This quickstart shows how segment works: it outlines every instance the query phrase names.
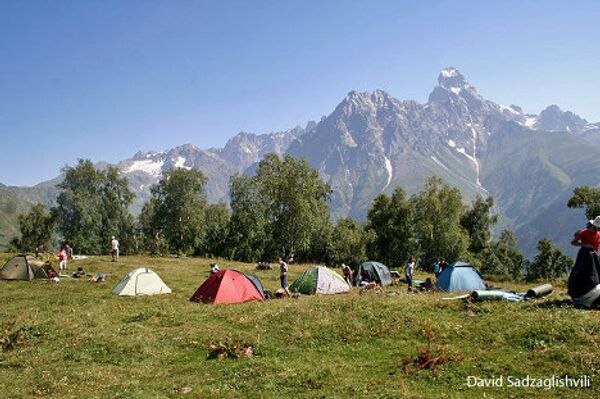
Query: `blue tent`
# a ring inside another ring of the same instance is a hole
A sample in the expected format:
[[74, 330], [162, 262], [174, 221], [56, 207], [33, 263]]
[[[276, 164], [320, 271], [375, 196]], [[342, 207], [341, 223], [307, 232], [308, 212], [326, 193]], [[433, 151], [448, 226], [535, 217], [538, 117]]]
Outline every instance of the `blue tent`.
[[446, 291], [472, 291], [485, 289], [486, 287], [482, 277], [471, 265], [463, 262], [454, 262], [444, 269], [438, 278], [436, 284], [437, 288]]

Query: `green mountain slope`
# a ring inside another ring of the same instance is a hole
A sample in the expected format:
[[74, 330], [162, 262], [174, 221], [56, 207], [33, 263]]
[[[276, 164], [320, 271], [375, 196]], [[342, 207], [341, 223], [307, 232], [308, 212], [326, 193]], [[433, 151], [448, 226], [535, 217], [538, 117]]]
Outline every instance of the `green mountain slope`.
[[514, 124], [507, 124], [505, 128], [490, 140], [482, 158], [482, 182], [496, 201], [502, 215], [502, 225], [511, 227], [520, 238], [521, 247], [530, 256], [534, 255], [537, 241], [546, 235], [554, 240], [556, 244], [568, 249], [568, 242], [576, 229], [582, 228], [585, 222], [583, 211], [568, 209], [566, 204], [575, 187], [583, 185], [599, 186], [600, 182], [600, 163], [597, 158], [597, 150], [582, 139], [565, 132], [532, 132]]

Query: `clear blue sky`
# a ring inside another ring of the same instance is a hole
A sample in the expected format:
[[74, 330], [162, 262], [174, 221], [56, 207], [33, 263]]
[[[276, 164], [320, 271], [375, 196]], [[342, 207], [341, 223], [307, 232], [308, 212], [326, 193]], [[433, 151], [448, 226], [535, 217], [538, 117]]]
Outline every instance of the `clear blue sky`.
[[222, 146], [228, 138], [242, 130], [260, 133], [289, 128], [331, 112], [349, 90], [385, 89], [398, 98], [425, 102], [443, 66], [456, 66], [485, 97], [502, 103], [522, 105], [525, 111], [536, 113], [553, 102], [594, 122], [600, 121], [600, 1], [578, 1], [280, 1], [129, 1], [50, 1], [1, 0], [0, 5], [0, 183], [27, 186], [58, 175], [60, 167], [81, 157], [113, 162], [129, 157], [139, 150], [165, 149], [189, 142], [202, 147]]

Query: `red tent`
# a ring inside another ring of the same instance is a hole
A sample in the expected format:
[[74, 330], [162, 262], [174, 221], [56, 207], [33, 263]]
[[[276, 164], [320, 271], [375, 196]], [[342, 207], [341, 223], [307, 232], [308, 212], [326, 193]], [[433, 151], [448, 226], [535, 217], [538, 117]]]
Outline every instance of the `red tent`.
[[239, 271], [228, 269], [224, 269], [212, 275], [199, 287], [190, 300], [196, 302], [212, 302], [216, 304], [221, 303], [240, 303], [254, 300], [263, 301], [263, 296], [252, 281], [245, 275]]

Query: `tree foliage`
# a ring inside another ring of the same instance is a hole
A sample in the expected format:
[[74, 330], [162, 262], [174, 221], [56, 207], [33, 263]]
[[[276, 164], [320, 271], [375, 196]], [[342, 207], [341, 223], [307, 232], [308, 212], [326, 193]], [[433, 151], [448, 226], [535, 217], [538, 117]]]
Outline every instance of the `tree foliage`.
[[554, 247], [551, 240], [546, 237], [538, 242], [537, 247], [538, 253], [529, 267], [527, 275], [527, 280], [549, 279], [562, 277], [566, 272], [567, 268], [573, 264], [573, 259], [566, 255], [564, 253], [561, 249]]
[[372, 206], [368, 212], [366, 230], [369, 240], [367, 253], [370, 258], [379, 260], [389, 265], [394, 264], [400, 266], [411, 256], [415, 255], [418, 250], [415, 234], [414, 208], [406, 198], [404, 190], [398, 186], [390, 198], [387, 194], [381, 194], [375, 198]]
[[177, 168], [166, 172], [156, 185], [151, 188], [152, 198], [144, 208], [140, 220], [141, 227], [144, 232], [144, 240], [149, 247], [150, 252], [162, 250], [166, 246], [167, 251], [184, 254], [192, 254], [203, 246], [206, 230], [204, 225], [205, 213], [207, 206], [207, 201], [203, 186], [207, 181], [201, 171]]
[[110, 248], [110, 236], [115, 235], [121, 239], [122, 245], [126, 252], [133, 252], [133, 220], [127, 209], [135, 196], [128, 188], [127, 179], [118, 176], [118, 171], [110, 166], [107, 171], [97, 170], [90, 160], [84, 160], [80, 159], [77, 166], [63, 169], [65, 176], [64, 181], [59, 185], [60, 193], [57, 200], [57, 206], [54, 211], [56, 213], [60, 232], [63, 239], [68, 241], [79, 252], [90, 254], [99, 254], [107, 252]]
[[232, 212], [229, 234], [228, 247], [228, 256], [232, 259], [244, 261], [253, 261], [262, 259], [264, 255], [270, 233], [266, 216], [266, 204], [262, 202], [258, 184], [248, 177], [234, 176], [230, 180], [230, 196]]
[[18, 219], [20, 234], [20, 238], [14, 238], [10, 243], [19, 250], [25, 252], [33, 252], [40, 244], [47, 248], [52, 237], [55, 221], [54, 217], [43, 204], [36, 204], [25, 214], [18, 215]]
[[570, 208], [585, 208], [586, 217], [593, 220], [596, 216], [600, 216], [600, 189], [588, 186], [575, 187], [572, 197], [568, 201], [567, 206]]
[[230, 180], [231, 207], [233, 211], [231, 228], [232, 234], [233, 257], [242, 260], [257, 260], [266, 255], [272, 257], [281, 256], [287, 258], [299, 253], [306, 253], [310, 251], [311, 240], [315, 235], [315, 231], [328, 223], [329, 213], [327, 205], [330, 189], [319, 177], [317, 172], [304, 160], [297, 160], [290, 156], [281, 159], [277, 154], [268, 154], [259, 164], [254, 176], [236, 176]]
[[352, 266], [357, 266], [360, 262], [365, 260], [366, 254], [366, 246], [364, 234], [362, 227], [352, 218], [340, 219], [337, 224], [333, 229], [331, 236], [330, 243], [328, 247], [328, 263], [332, 266], [339, 266], [342, 262]]
[[460, 191], [456, 188], [451, 188], [445, 184], [438, 177], [430, 177], [427, 182], [425, 189], [411, 198], [411, 202], [414, 208], [415, 216], [415, 231], [420, 248], [422, 264], [429, 265], [437, 258], [442, 258], [452, 261], [466, 258], [468, 253], [469, 239], [468, 233], [460, 223], [464, 208]]
[[205, 238], [201, 247], [197, 250], [197, 254], [199, 254], [211, 257], [219, 257], [226, 256], [231, 214], [226, 204], [209, 204], [206, 208], [204, 218]]
[[469, 251], [474, 254], [478, 254], [490, 245], [492, 229], [498, 220], [498, 216], [491, 213], [494, 203], [492, 196], [485, 199], [478, 195], [472, 203], [471, 207], [467, 209], [461, 217], [460, 222], [461, 226], [466, 230], [470, 238]]
[[480, 267], [480, 271], [485, 274], [501, 275], [510, 276], [513, 280], [517, 280], [523, 278], [523, 273], [527, 266], [527, 260], [517, 246], [517, 238], [512, 231], [505, 229], [501, 233], [497, 241], [493, 241], [490, 245], [485, 247], [479, 254]]

